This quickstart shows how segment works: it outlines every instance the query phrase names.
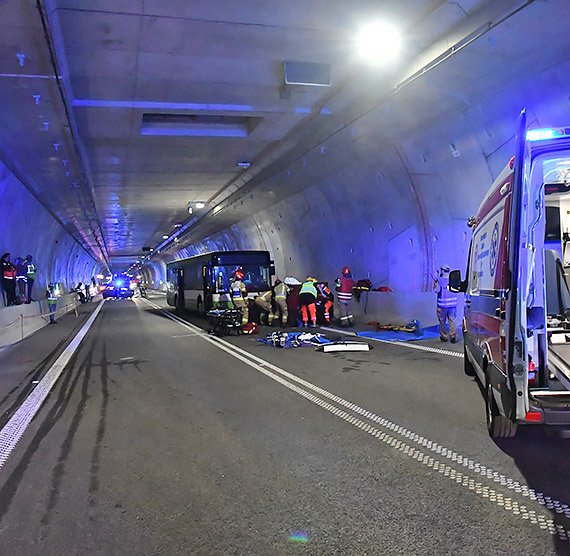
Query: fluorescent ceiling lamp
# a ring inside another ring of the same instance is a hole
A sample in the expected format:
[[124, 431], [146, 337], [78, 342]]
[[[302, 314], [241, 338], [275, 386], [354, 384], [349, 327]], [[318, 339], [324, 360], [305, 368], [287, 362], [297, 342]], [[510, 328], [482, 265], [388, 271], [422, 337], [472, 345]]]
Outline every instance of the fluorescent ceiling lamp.
[[371, 64], [378, 65], [386, 64], [394, 60], [397, 56], [400, 50], [401, 44], [401, 36], [397, 29], [388, 23], [380, 21], [376, 21], [368, 24], [362, 28], [357, 38], [357, 48], [360, 55]]
[[170, 237], [168, 235], [164, 235], [163, 234], [162, 239], [167, 239]]
[[203, 209], [205, 207], [205, 203], [201, 202], [197, 202], [194, 204], [195, 208], [199, 209]]

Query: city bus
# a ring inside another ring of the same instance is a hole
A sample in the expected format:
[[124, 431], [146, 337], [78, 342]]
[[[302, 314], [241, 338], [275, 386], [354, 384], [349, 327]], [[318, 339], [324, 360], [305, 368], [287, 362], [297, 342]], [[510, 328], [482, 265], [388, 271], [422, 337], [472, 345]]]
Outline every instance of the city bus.
[[248, 297], [253, 298], [271, 287], [272, 277], [275, 273], [274, 264], [268, 251], [217, 251], [173, 261], [167, 263], [167, 304], [180, 309], [188, 309], [204, 313], [214, 308], [222, 308], [231, 307], [230, 286], [235, 270], [240, 268], [244, 275], [243, 281], [246, 285], [248, 292]]

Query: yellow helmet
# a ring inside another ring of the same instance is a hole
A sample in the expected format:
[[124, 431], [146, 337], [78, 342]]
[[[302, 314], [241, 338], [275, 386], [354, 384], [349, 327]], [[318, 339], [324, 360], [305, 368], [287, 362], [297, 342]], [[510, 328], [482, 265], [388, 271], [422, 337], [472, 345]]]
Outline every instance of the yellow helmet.
[[305, 281], [317, 282], [317, 280], [315, 278], [311, 277], [307, 277], [307, 280]]

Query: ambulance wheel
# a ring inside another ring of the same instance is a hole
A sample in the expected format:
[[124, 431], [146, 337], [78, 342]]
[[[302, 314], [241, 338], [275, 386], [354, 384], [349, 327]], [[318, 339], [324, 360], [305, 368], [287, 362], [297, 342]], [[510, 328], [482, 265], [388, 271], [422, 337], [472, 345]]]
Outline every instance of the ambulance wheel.
[[488, 379], [487, 381], [486, 390], [486, 418], [488, 431], [491, 438], [509, 438], [515, 436], [517, 429], [517, 424], [513, 423], [510, 419], [505, 416], [500, 414], [493, 393], [493, 389]]
[[476, 373], [475, 369], [473, 365], [469, 359], [467, 354], [467, 350], [465, 346], [464, 347], [464, 371], [466, 375], [472, 377], [476, 375]]

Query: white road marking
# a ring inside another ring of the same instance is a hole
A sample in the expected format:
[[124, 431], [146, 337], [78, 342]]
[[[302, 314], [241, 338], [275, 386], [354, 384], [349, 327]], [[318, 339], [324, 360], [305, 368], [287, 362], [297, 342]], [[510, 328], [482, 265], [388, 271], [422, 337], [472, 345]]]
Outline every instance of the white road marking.
[[19, 440], [45, 400], [52, 388], [95, 320], [105, 300], [102, 300], [88, 320], [30, 394], [6, 424], [0, 432], [0, 469], [4, 464]]
[[[526, 520], [564, 541], [570, 541], [570, 531], [547, 516], [539, 514], [493, 488], [485, 485], [459, 470], [453, 468], [441, 459], [446, 459], [521, 496], [556, 512], [570, 519], [570, 505], [565, 504], [497, 472], [458, 453], [360, 407], [304, 380], [220, 338], [209, 335], [197, 327], [162, 309], [150, 301], [145, 301], [154, 307], [162, 311], [164, 315], [187, 328], [229, 354], [345, 421], [363, 430], [383, 442], [467, 489], [512, 513], [515, 516]], [[368, 423], [367, 423], [308, 391], [288, 381], [293, 381], [318, 394], [392, 432], [403, 437], [440, 456], [439, 460]]]

